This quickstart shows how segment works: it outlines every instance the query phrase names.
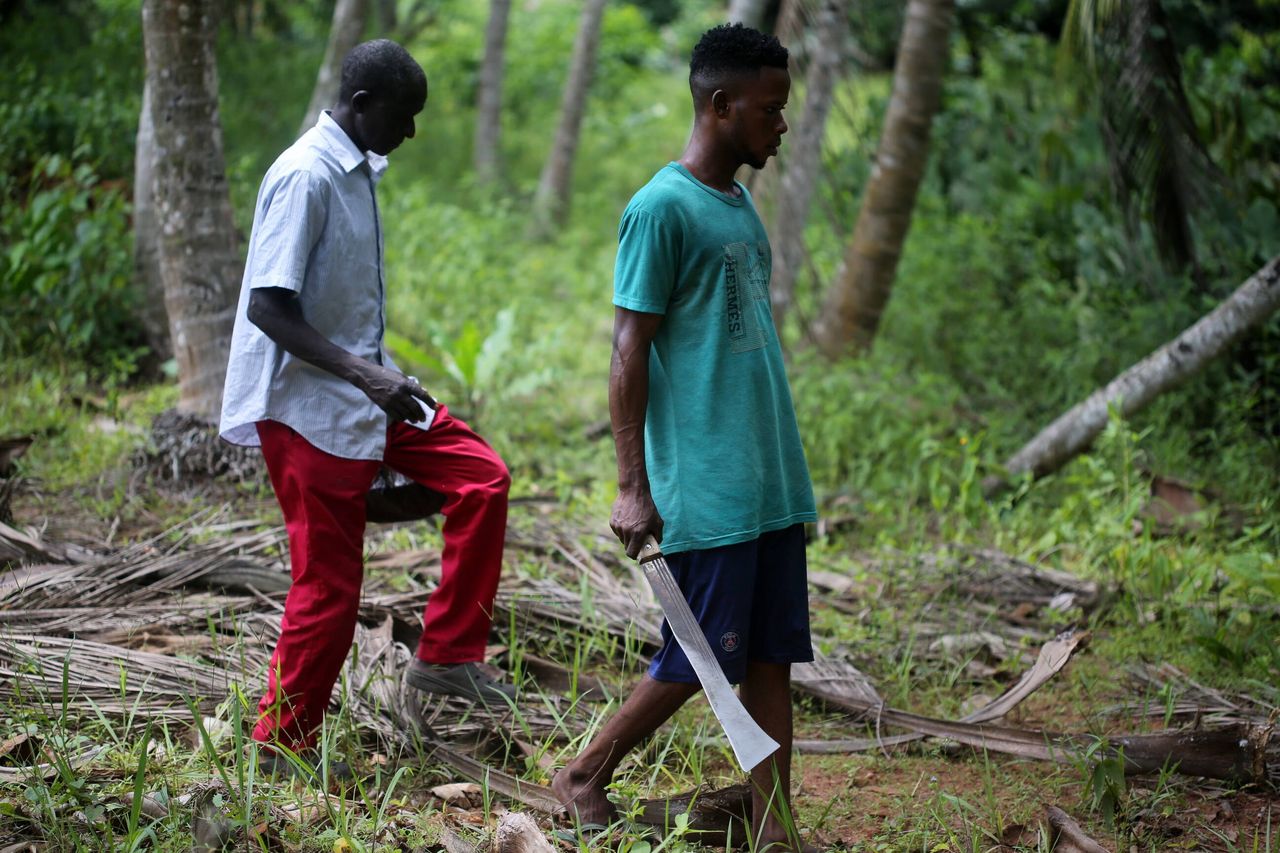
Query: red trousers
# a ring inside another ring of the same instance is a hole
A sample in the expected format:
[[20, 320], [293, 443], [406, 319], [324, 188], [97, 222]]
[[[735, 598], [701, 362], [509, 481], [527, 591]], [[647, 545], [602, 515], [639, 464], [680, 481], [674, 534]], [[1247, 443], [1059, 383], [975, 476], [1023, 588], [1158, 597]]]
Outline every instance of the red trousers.
[[[257, 426], [270, 478], [284, 516], [289, 541], [292, 582], [253, 738], [297, 750], [312, 744], [354, 637], [363, 571], [363, 535], [366, 522], [365, 497], [381, 465], [376, 461], [339, 458], [318, 449], [289, 427], [274, 421], [261, 421]], [[417, 657], [427, 663], [458, 663], [483, 660], [502, 559], [510, 479], [506, 466], [485, 441], [441, 407], [427, 432], [399, 422], [389, 426], [383, 465], [445, 495], [441, 581], [427, 603]]]

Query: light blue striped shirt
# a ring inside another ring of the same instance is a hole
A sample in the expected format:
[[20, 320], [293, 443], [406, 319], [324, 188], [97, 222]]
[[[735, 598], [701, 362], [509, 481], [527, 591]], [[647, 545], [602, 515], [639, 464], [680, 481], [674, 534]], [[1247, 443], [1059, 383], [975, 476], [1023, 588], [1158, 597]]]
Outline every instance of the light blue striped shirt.
[[[296, 291], [304, 319], [333, 343], [362, 358], [395, 368], [383, 346], [385, 327], [385, 279], [382, 232], [375, 188], [387, 167], [387, 158], [361, 151], [326, 112], [268, 170], [259, 191], [231, 345], [220, 423], [221, 437], [234, 444], [259, 445], [255, 422], [272, 419], [291, 427], [315, 447], [336, 456], [354, 459], [382, 459], [385, 447], [388, 415], [355, 386], [286, 352], [247, 319], [247, 308], [252, 288], [275, 287]], [[412, 425], [427, 429], [433, 412], [427, 409], [428, 420]]]

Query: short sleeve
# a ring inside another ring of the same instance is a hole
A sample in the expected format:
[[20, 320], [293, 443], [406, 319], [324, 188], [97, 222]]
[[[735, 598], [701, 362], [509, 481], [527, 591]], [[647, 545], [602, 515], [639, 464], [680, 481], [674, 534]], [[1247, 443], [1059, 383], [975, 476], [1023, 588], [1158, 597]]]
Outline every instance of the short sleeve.
[[326, 193], [324, 183], [305, 169], [285, 173], [270, 187], [263, 191], [267, 194], [260, 202], [252, 236], [252, 267], [246, 279], [250, 288], [278, 287], [297, 292], [302, 289], [311, 252], [320, 238], [326, 218]]
[[676, 283], [680, 247], [678, 234], [660, 218], [643, 210], [631, 209], [625, 212], [619, 227], [619, 250], [615, 264], [613, 305], [631, 310], [647, 313], [666, 314]]

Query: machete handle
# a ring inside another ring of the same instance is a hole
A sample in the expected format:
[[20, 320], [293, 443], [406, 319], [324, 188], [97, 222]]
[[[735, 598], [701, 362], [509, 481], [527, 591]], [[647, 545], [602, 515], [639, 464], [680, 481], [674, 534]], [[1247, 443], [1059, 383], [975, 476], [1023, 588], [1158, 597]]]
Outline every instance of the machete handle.
[[643, 545], [637, 560], [639, 564], [643, 564], [659, 558], [664, 557], [657, 539], [651, 534], [647, 534]]

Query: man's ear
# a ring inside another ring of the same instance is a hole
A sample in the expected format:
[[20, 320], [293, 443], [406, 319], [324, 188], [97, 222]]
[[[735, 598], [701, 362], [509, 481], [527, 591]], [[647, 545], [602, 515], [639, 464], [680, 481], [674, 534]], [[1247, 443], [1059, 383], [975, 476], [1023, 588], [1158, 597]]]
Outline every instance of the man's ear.
[[372, 98], [371, 94], [366, 90], [360, 90], [351, 95], [350, 104], [353, 112], [359, 114], [364, 112], [367, 108]]
[[711, 103], [713, 111], [718, 118], [727, 118], [730, 107], [730, 100], [728, 94], [722, 89], [717, 89], [711, 96]]

